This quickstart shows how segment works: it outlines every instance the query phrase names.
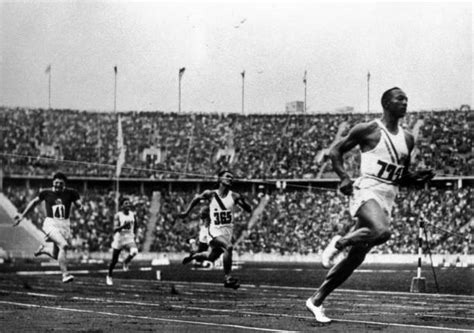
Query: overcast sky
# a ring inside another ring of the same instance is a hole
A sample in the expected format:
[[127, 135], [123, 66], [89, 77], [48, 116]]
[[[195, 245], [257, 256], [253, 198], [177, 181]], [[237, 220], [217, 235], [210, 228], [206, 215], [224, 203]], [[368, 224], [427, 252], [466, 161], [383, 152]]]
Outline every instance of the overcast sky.
[[178, 69], [186, 66], [182, 82], [182, 110], [187, 111], [207, 111], [241, 112], [242, 81], [241, 72], [245, 69], [245, 111], [249, 113], [283, 111], [286, 102], [304, 99], [303, 74], [307, 71], [307, 101], [309, 111], [330, 111], [343, 106], [352, 106], [359, 112], [367, 111], [367, 72], [370, 71], [370, 104], [372, 110], [380, 110], [379, 95], [388, 88], [398, 86], [407, 92], [410, 110], [456, 108], [465, 103], [472, 104], [473, 82], [473, 3], [427, 3], [375, 2], [371, 3], [273, 2], [206, 3], [185, 1], [180, 3], [123, 1], [11, 2], [0, 0], [0, 106], [48, 107], [48, 76], [44, 71], [51, 63], [52, 87], [52, 107], [86, 110], [114, 110], [114, 65], [118, 66], [117, 110], [151, 110], [174, 111], [178, 110]]

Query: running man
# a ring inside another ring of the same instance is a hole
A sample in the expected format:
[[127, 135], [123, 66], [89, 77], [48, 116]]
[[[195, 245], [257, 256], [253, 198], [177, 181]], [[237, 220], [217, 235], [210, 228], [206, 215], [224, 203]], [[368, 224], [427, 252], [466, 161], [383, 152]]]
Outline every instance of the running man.
[[206, 190], [193, 198], [184, 212], [178, 214], [178, 217], [185, 218], [196, 205], [203, 200], [209, 200], [210, 221], [209, 230], [210, 239], [209, 243], [210, 249], [206, 252], [201, 252], [195, 253], [183, 259], [183, 264], [187, 264], [193, 260], [207, 260], [213, 262], [223, 253], [224, 287], [229, 288], [238, 289], [240, 285], [239, 280], [231, 276], [232, 263], [233, 239], [234, 207], [236, 204], [249, 214], [252, 210], [251, 207], [241, 195], [231, 190], [233, 178], [233, 174], [229, 171], [223, 171], [218, 174], [218, 189], [214, 190]]
[[[385, 243], [391, 237], [390, 226], [390, 217], [395, 198], [401, 185], [420, 185], [430, 180], [435, 174], [430, 170], [423, 170], [412, 173], [408, 172], [411, 152], [414, 146], [414, 137], [399, 126], [399, 120], [405, 116], [407, 108], [407, 96], [400, 88], [395, 87], [383, 93], [381, 100], [383, 115], [381, 119], [355, 125], [346, 136], [334, 145], [330, 152], [331, 160], [335, 171], [341, 179], [339, 190], [345, 195], [350, 196], [350, 214], [358, 219], [354, 230], [343, 236], [335, 236], [322, 254], [322, 263], [325, 268], [331, 268], [319, 289], [306, 302], [306, 307], [315, 317], [318, 322], [326, 323], [332, 321], [324, 313], [323, 302], [330, 293], [344, 282], [364, 260], [367, 253], [375, 246]], [[358, 145], [361, 151], [360, 176], [354, 183], [343, 166], [343, 155]], [[335, 264], [334, 259], [340, 256], [342, 251], [347, 248], [349, 253], [339, 262]]]
[[62, 274], [62, 282], [67, 283], [73, 281], [74, 276], [68, 273], [67, 268], [67, 251], [70, 246], [71, 235], [70, 222], [69, 218], [72, 202], [79, 209], [82, 205], [79, 194], [76, 190], [66, 187], [67, 178], [63, 173], [59, 172], [53, 175], [52, 188], [43, 190], [29, 203], [23, 213], [14, 217], [16, 227], [31, 210], [43, 200], [45, 204], [46, 216], [42, 229], [46, 236], [46, 242], [53, 242], [53, 248], [49, 251], [43, 244], [34, 254], [35, 256], [46, 255], [58, 261]]
[[115, 214], [114, 221], [114, 228], [113, 230], [114, 236], [112, 244], [112, 258], [108, 269], [108, 273], [106, 277], [106, 285], [113, 285], [113, 278], [112, 280], [113, 271], [118, 261], [120, 253], [124, 249], [128, 249], [129, 254], [123, 262], [123, 270], [128, 272], [130, 262], [138, 253], [138, 249], [135, 241], [135, 237], [138, 226], [135, 213], [131, 211], [132, 205], [130, 199], [123, 199], [120, 210]]

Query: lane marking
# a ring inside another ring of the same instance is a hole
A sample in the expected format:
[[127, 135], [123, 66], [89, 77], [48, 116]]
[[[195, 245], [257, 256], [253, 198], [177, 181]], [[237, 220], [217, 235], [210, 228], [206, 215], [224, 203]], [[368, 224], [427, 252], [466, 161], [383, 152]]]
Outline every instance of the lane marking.
[[[345, 293], [358, 293], [380, 295], [399, 295], [412, 296], [417, 295], [425, 297], [444, 298], [442, 297], [465, 298], [474, 300], [474, 295], [441, 294], [421, 293], [417, 293], [394, 291], [380, 291], [364, 290], [342, 289], [338, 289], [334, 292]], [[240, 288], [247, 288], [251, 287], [256, 288], [278, 289], [297, 290], [307, 290], [313, 292], [318, 288], [304, 287], [281, 286], [261, 284], [242, 284]], [[126, 279], [129, 281], [147, 281], [151, 282], [180, 284], [197, 285], [220, 286], [222, 285], [220, 283], [204, 282], [199, 282], [177, 281], [172, 280], [162, 281], [135, 279]], [[61, 271], [17, 271], [16, 275], [46, 275], [61, 274]], [[107, 268], [102, 270], [82, 270], [70, 271], [70, 273], [77, 274], [104, 273], [108, 273]]]
[[[246, 311], [237, 311], [233, 309], [219, 309], [177, 305], [165, 305], [172, 308], [200, 311], [228, 313], [236, 313], [270, 317], [282, 317], [309, 320], [314, 318], [312, 317], [297, 315], [281, 314], [264, 312]], [[373, 325], [390, 326], [399, 327], [414, 328], [436, 330], [448, 331], [471, 332], [471, 330], [443, 327], [419, 325], [380, 322], [333, 318], [333, 322], [340, 322], [355, 323]], [[94, 298], [88, 297], [72, 296], [71, 300], [77, 300], [97, 302], [97, 301], [106, 303], [149, 306], [154, 307], [159, 307], [162, 305], [159, 304], [143, 302], [125, 301], [95, 297]], [[25, 292], [11, 292], [18, 294], [24, 294], [42, 297], [60, 297], [60, 296], [49, 294], [44, 294]], [[89, 311], [93, 313], [99, 313], [101, 312]], [[61, 310], [66, 308], [57, 308]], [[80, 310], [84, 312], [89, 310]], [[0, 292], [4, 292], [1, 289]]]
[[174, 319], [155, 317], [133, 315], [109, 312], [90, 310], [79, 309], [60, 307], [46, 306], [34, 304], [20, 303], [18, 302], [0, 301], [0, 304], [4, 304], [20, 306], [34, 308], [42, 308], [63, 311], [83, 313], [104, 315], [116, 317], [151, 320], [164, 322], [186, 324], [209, 326], [213, 326], [221, 328], [224, 327], [235, 328], [249, 330], [261, 331], [276, 332], [288, 332], [288, 330], [282, 330], [263, 328], [229, 324], [218, 324], [214, 323]]

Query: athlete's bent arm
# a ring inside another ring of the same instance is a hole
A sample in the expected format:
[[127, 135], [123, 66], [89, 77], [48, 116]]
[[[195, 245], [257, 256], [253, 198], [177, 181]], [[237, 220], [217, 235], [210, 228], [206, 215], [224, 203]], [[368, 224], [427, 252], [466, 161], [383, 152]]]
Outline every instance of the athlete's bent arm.
[[187, 216], [190, 212], [201, 200], [208, 199], [211, 195], [212, 192], [208, 190], [206, 190], [200, 194], [196, 195], [189, 204], [185, 211], [180, 213], [178, 213], [178, 217], [183, 218]]
[[39, 197], [40, 196], [36, 196], [32, 201], [30, 201], [23, 213], [20, 214], [15, 216], [14, 218], [15, 224], [14, 222], [13, 226], [17, 226], [30, 211], [38, 204], [42, 201]]
[[347, 195], [351, 195], [353, 190], [352, 185], [352, 180], [347, 172], [344, 167], [343, 160], [343, 155], [358, 145], [360, 145], [363, 140], [365, 135], [370, 131], [370, 125], [363, 123], [355, 126], [351, 129], [349, 133], [333, 146], [329, 153], [332, 164], [334, 170], [341, 179], [340, 190], [343, 194]]
[[235, 193], [234, 199], [237, 204], [245, 211], [249, 213], [252, 212], [252, 208], [250, 204], [247, 202], [243, 196], [237, 193]]
[[128, 227], [129, 223], [128, 222], [123, 224], [124, 225], [120, 226], [120, 223], [118, 214], [117, 213], [114, 217], [114, 226], [113, 233], [114, 233], [118, 232], [127, 227]]

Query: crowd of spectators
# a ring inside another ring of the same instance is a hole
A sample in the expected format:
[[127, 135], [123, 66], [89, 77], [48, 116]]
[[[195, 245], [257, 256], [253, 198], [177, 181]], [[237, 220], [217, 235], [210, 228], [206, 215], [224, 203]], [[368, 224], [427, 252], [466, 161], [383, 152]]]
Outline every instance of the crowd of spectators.
[[[235, 239], [239, 238], [242, 232], [246, 231], [246, 237], [235, 249], [241, 253], [320, 254], [332, 237], [337, 234], [345, 234], [355, 223], [349, 213], [347, 198], [331, 190], [316, 189], [308, 191], [278, 191], [271, 194], [264, 210], [256, 224], [247, 229], [248, 215], [237, 208], [235, 223]], [[373, 249], [373, 253], [396, 254], [416, 254], [418, 244], [419, 216], [422, 211], [427, 219], [426, 229], [431, 253], [446, 254], [472, 254], [471, 242], [474, 226], [473, 213], [474, 191], [470, 188], [462, 188], [458, 190], [430, 188], [432, 189], [402, 190], [397, 200], [397, 205], [393, 212], [391, 226], [393, 235], [387, 243]], [[188, 239], [197, 237], [199, 232], [198, 213], [199, 209], [195, 208], [185, 222], [176, 218], [178, 212], [183, 210], [188, 202], [192, 199], [193, 193], [187, 192], [169, 192], [162, 195], [162, 208], [156, 228], [156, 237], [152, 248], [154, 251], [179, 252], [188, 249]], [[243, 193], [252, 203], [255, 208], [259, 202], [258, 195], [253, 197], [251, 193]]]
[[[235, 214], [235, 240], [244, 234], [243, 240], [235, 248], [240, 253], [311, 254], [320, 254], [333, 235], [346, 233], [355, 223], [349, 213], [347, 198], [333, 190], [316, 189], [310, 190], [294, 190], [276, 191], [270, 194], [242, 192], [255, 209], [263, 195], [268, 195], [268, 201], [261, 215], [253, 226], [248, 226], [250, 215], [237, 208]], [[373, 253], [416, 254], [420, 212], [426, 216], [426, 229], [431, 253], [442, 254], [472, 254], [472, 237], [474, 226], [473, 212], [474, 192], [471, 187], [456, 189], [441, 189], [433, 187], [428, 189], [406, 190], [401, 191], [392, 214], [391, 229], [393, 233], [391, 239], [386, 243], [373, 249]], [[73, 248], [80, 252], [109, 251], [112, 238], [113, 214], [115, 210], [114, 192], [92, 190], [81, 194], [83, 205], [81, 210], [73, 209], [71, 217], [72, 241]], [[196, 193], [189, 191], [164, 191], [160, 197], [159, 208], [150, 248], [150, 252], [184, 252], [189, 250], [189, 240], [199, 235], [199, 207], [195, 208], [185, 220], [177, 218], [178, 213], [183, 211]], [[151, 198], [139, 195], [127, 195], [134, 204], [139, 223], [138, 234], [138, 244], [141, 251], [145, 240], [145, 231], [149, 225]], [[20, 211], [37, 194], [37, 190], [27, 189], [23, 187], [6, 187], [5, 194]], [[44, 218], [43, 205], [39, 205], [29, 215], [33, 222], [40, 226]], [[199, 205], [209, 204], [204, 202]]]
[[[285, 114], [271, 115], [209, 114], [183, 114], [159, 112], [121, 112], [124, 142], [126, 147], [126, 160], [121, 177], [168, 178], [203, 178], [224, 167], [230, 167], [240, 177], [252, 179], [303, 178], [334, 177], [331, 167], [325, 164], [324, 152], [331, 144], [339, 131], [343, 134], [355, 123], [372, 119], [379, 116], [375, 114]], [[103, 112], [10, 108], [0, 107], [0, 147], [3, 169], [6, 174], [35, 175], [49, 175], [56, 169], [60, 168], [69, 175], [113, 177], [118, 154], [117, 141], [117, 114]], [[403, 126], [413, 131], [417, 136], [418, 147], [414, 155], [414, 164], [423, 167], [434, 167], [439, 175], [471, 175], [474, 162], [471, 131], [474, 112], [456, 110], [433, 112], [414, 112], [405, 117]], [[358, 165], [357, 154], [350, 154], [347, 163], [350, 173], [357, 176]], [[144, 156], [144, 148], [154, 148], [156, 155]], [[218, 155], [221, 150], [228, 153]]]

